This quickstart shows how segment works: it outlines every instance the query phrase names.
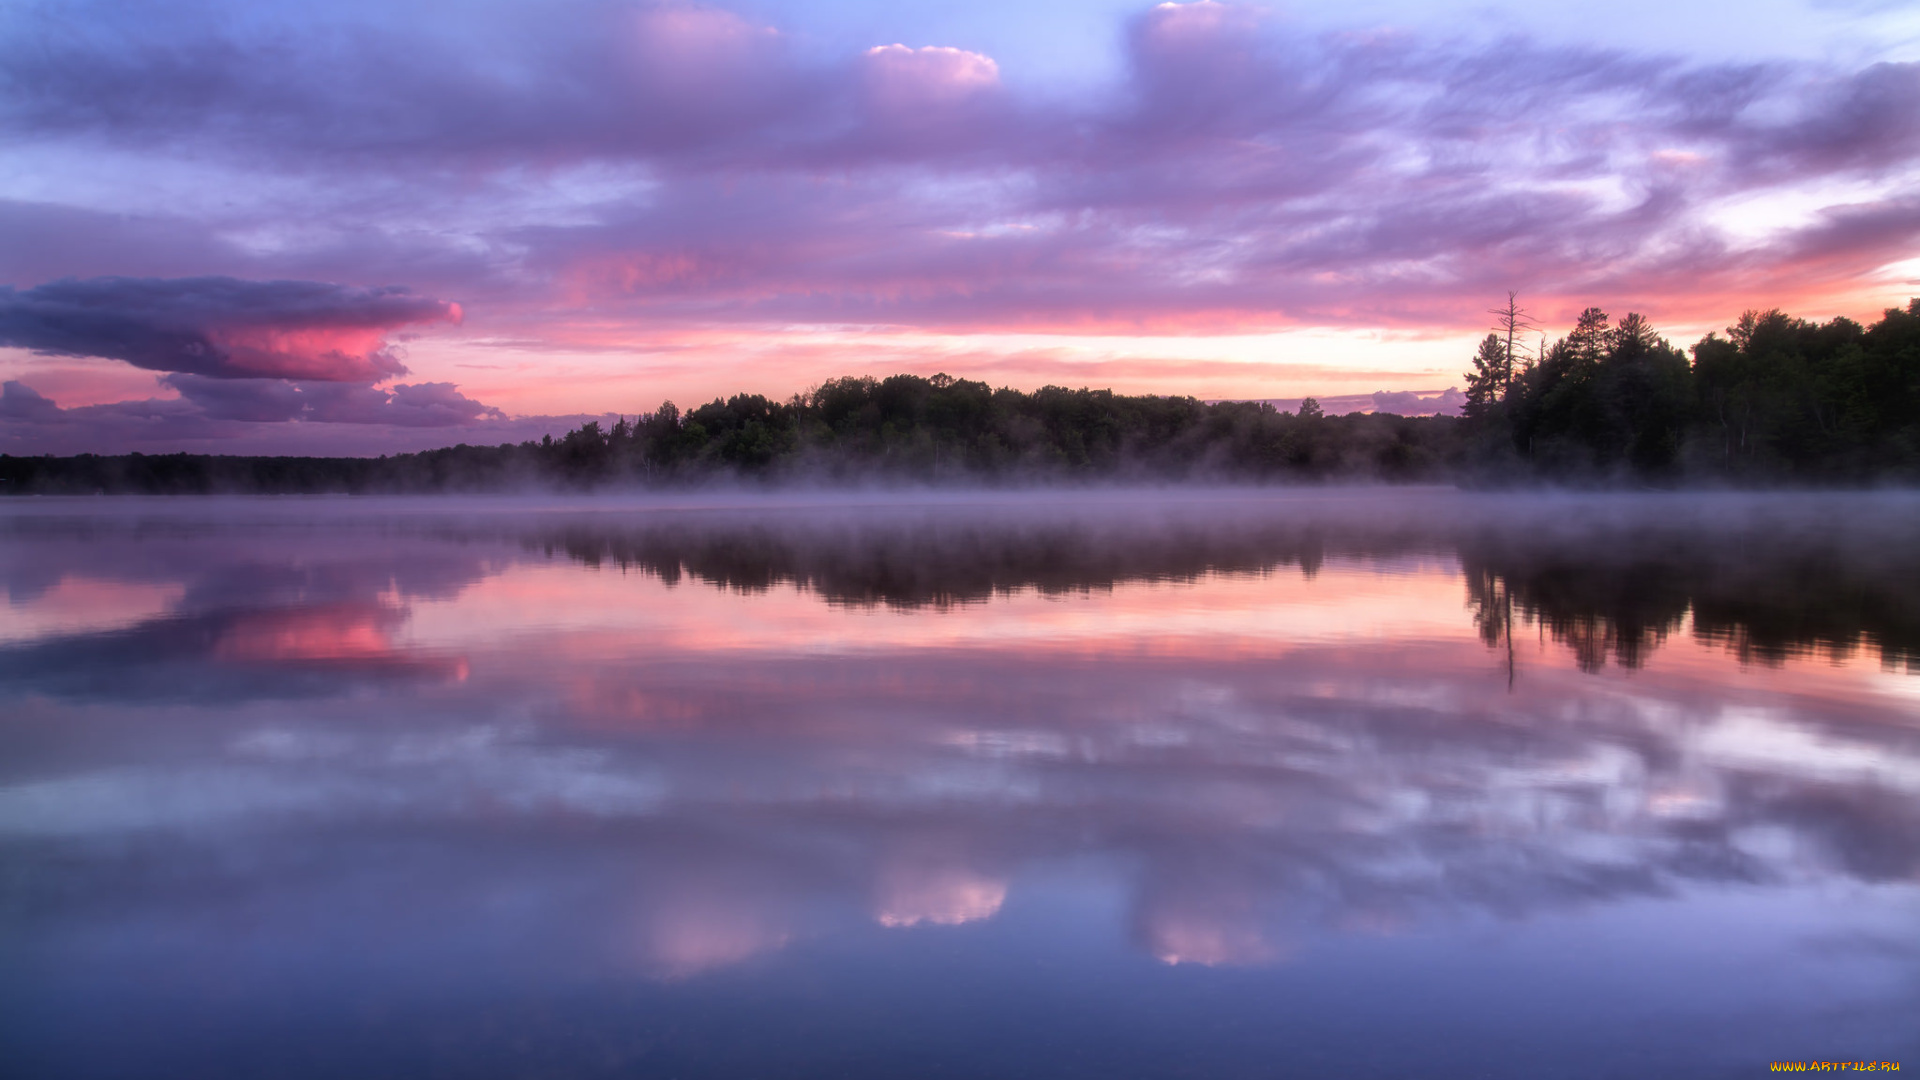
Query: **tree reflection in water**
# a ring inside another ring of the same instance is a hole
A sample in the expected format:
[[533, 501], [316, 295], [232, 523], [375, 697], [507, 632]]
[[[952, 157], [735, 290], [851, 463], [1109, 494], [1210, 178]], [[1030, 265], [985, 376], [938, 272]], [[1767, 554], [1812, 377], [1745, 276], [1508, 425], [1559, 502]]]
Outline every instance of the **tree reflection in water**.
[[1332, 500], [1301, 514], [1284, 505], [1249, 508], [1227, 501], [1141, 508], [1111, 503], [1064, 512], [1029, 505], [982, 520], [964, 507], [873, 514], [852, 522], [837, 513], [798, 513], [773, 523], [736, 513], [645, 523], [576, 522], [528, 529], [522, 543], [596, 567], [603, 563], [750, 593], [790, 583], [838, 604], [944, 608], [1030, 588], [1048, 596], [1105, 591], [1127, 582], [1195, 581], [1208, 574], [1265, 573], [1295, 566], [1310, 578], [1329, 557], [1376, 561], [1437, 552], [1457, 557], [1468, 583], [1468, 606], [1485, 642], [1500, 646], [1515, 626], [1537, 626], [1571, 648], [1582, 670], [1641, 667], [1650, 651], [1690, 622], [1698, 637], [1731, 647], [1743, 662], [1771, 663], [1813, 653], [1845, 658], [1864, 646], [1890, 665], [1920, 664], [1920, 527], [1910, 498], [1899, 496], [1634, 496], [1407, 500], [1387, 495], [1358, 505]]
[[[1556, 1038], [1553, 1015], [1504, 1028], [1481, 1008], [1502, 995], [1476, 936], [1497, 925], [1532, 996], [1586, 991], [1564, 1011], [1597, 1032], [1653, 1031], [1640, 1008], [1720, 1007], [1735, 1057], [1766, 1031], [1837, 1032], [1808, 993], [1838, 987], [1854, 1017], [1911, 1016], [1920, 967], [1903, 933], [1920, 867], [1920, 735], [1912, 710], [1920, 636], [1920, 501], [1908, 496], [1494, 496], [1398, 491], [978, 497], [974, 500], [708, 505], [437, 503], [38, 505], [0, 521], [15, 632], [0, 642], [0, 897], [9, 920], [7, 1041], [41, 1063], [115, 1046], [87, 1016], [243, 1015], [316, 994], [344, 1011], [291, 1044], [339, 1068], [379, 1066], [331, 1035], [452, 998], [494, 1001], [490, 1033], [441, 1019], [477, 1046], [539, 1038], [523, 995], [586, 986], [654, 987], [646, 1008], [572, 1024], [660, 1069], [694, 1033], [776, 997], [794, 1017], [950, 994], [945, 1020], [1022, 1060], [1057, 1044], [1007, 1032], [1091, 1024], [1125, 1053], [1212, 984], [1155, 979], [1253, 978], [1213, 1014], [1280, 1000], [1323, 1033], [1426, 1014], [1516, 1040]], [[1193, 1018], [1151, 1071], [1255, 1072], [1274, 1044], [1192, 1041]], [[1365, 1007], [1335, 1011], [1338, 956], [1376, 964]], [[1713, 957], [1785, 955], [1790, 969], [1729, 980]], [[1812, 953], [1781, 914], [1851, 946]], [[1083, 925], [1128, 959], [1070, 953]], [[1686, 953], [1689, 925], [1728, 935], [1713, 955]], [[152, 1034], [141, 1053], [182, 1061], [181, 1036]], [[870, 980], [884, 958], [912, 956], [889, 990]], [[970, 968], [921, 951], [968, 941]], [[1639, 973], [1629, 994], [1592, 974], [1620, 967]], [[1870, 1024], [1859, 1053], [1901, 1048]], [[1003, 1005], [1026, 1019], [966, 1029]], [[257, 1072], [301, 1072], [261, 1050]], [[383, 1039], [425, 1038], [398, 1020]]]

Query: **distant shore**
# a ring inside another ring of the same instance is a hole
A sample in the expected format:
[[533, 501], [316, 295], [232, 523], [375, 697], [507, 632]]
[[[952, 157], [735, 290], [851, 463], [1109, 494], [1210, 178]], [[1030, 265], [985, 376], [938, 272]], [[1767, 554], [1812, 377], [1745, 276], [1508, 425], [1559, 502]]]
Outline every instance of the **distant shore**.
[[377, 458], [167, 455], [0, 456], [0, 494], [384, 494], [683, 489], [714, 486], [1022, 486], [1048, 484], [1238, 484], [1413, 483], [1482, 486], [1841, 488], [1920, 484], [1920, 298], [1867, 327], [1839, 317], [1821, 325], [1774, 311], [1745, 313], [1724, 338], [1711, 333], [1684, 352], [1631, 312], [1616, 325], [1598, 308], [1588, 308], [1568, 336], [1529, 355], [1513, 332], [1487, 335], [1466, 376], [1464, 415], [1327, 414], [1312, 397], [1288, 413], [1268, 401], [1216, 401], [1048, 386], [1028, 392], [947, 376], [840, 377], [783, 401], [745, 392], [683, 412], [670, 401], [604, 429], [598, 421], [537, 441], [447, 448]]

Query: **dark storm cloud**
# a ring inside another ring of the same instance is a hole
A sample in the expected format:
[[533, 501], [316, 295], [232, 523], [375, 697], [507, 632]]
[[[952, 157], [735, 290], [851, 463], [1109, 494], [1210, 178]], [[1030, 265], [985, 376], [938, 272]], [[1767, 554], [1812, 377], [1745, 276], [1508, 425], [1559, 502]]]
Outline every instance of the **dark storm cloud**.
[[0, 408], [9, 441], [27, 437], [45, 445], [46, 429], [60, 428], [89, 449], [163, 438], [222, 438], [255, 424], [308, 423], [378, 425], [404, 429], [468, 428], [506, 420], [500, 409], [472, 400], [447, 381], [371, 386], [407, 370], [386, 338], [409, 325], [459, 319], [459, 306], [392, 287], [367, 289], [304, 281], [249, 281], [224, 277], [176, 279], [133, 278], [67, 279], [24, 290], [0, 287], [0, 344], [65, 355], [102, 357], [165, 373], [159, 383], [179, 393], [179, 399], [152, 399], [64, 409], [20, 380], [6, 382]]
[[407, 372], [385, 342], [384, 335], [405, 326], [459, 319], [459, 306], [390, 287], [368, 289], [305, 281], [248, 281], [225, 277], [167, 279], [118, 278], [66, 279], [23, 290], [0, 286], [0, 344], [49, 353], [117, 359], [145, 369], [227, 379], [287, 378], [368, 383]]

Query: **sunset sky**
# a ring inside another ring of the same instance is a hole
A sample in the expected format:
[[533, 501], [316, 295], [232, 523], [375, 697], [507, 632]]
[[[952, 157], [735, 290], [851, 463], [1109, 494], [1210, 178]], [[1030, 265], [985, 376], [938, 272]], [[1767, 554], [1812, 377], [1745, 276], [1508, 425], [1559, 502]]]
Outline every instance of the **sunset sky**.
[[840, 374], [947, 373], [1030, 390], [1045, 383], [1212, 398], [1323, 398], [1346, 412], [1458, 387], [1493, 306], [1510, 290], [1556, 336], [1585, 305], [1643, 313], [1681, 345], [1755, 307], [1866, 320], [1920, 292], [1920, 4], [1855, 0], [1240, 4], [1049, 0], [738, 2], [718, 5], [499, 1], [30, 3], [0, 8], [0, 451], [380, 452], [537, 437], [594, 417], [748, 391], [783, 397]]

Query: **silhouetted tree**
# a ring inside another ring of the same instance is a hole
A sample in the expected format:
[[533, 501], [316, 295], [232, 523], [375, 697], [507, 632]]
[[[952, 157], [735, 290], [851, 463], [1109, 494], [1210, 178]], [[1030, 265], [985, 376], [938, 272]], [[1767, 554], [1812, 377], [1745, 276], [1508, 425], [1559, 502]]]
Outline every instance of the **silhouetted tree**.
[[1466, 384], [1464, 414], [1473, 420], [1485, 420], [1492, 416], [1504, 400], [1512, 381], [1510, 354], [1501, 337], [1496, 333], [1489, 333], [1482, 341], [1473, 360], [1473, 370], [1465, 374]]
[[1517, 304], [1517, 292], [1510, 290], [1504, 306], [1488, 310], [1495, 318], [1494, 333], [1501, 342], [1503, 360], [1498, 370], [1497, 386], [1503, 394], [1527, 359], [1523, 342], [1524, 332], [1537, 330], [1527, 313]]

